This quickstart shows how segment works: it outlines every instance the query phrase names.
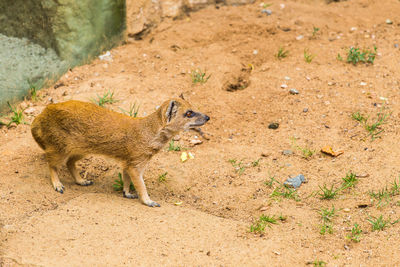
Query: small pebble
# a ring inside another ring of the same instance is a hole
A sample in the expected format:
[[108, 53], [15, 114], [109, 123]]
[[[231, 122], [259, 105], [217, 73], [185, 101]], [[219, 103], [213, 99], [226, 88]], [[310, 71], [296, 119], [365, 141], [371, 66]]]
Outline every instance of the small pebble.
[[253, 54], [256, 55], [258, 54], [258, 50], [253, 50]]
[[290, 77], [286, 76], [283, 78], [288, 81], [291, 79]]
[[350, 212], [350, 209], [348, 208], [344, 208], [343, 211], [346, 212]]
[[296, 37], [296, 40], [301, 40], [305, 37], [302, 35], [300, 35]]
[[30, 107], [24, 110], [25, 115], [26, 114], [33, 114], [35, 112], [35, 108], [34, 107]]
[[292, 155], [293, 153], [293, 151], [289, 150], [283, 150], [282, 154], [288, 156], [288, 155]]
[[362, 86], [366, 86], [368, 84], [365, 82], [360, 82], [361, 87]]
[[290, 92], [289, 90], [290, 94], [294, 95], [299, 94], [298, 90], [297, 90], [293, 88], [291, 90], [290, 88]]
[[281, 9], [284, 9], [285, 8], [285, 4], [281, 3], [280, 6]]
[[190, 140], [190, 144], [194, 146], [202, 143], [202, 141], [197, 139], [192, 139], [194, 140]]
[[350, 28], [351, 33], [352, 32], [357, 30], [357, 28], [355, 27], [351, 27], [353, 28]]
[[309, 111], [309, 109], [308, 108], [304, 108], [303, 111], [305, 113]]
[[270, 123], [268, 127], [270, 129], [278, 129], [279, 125], [279, 123], [273, 122], [274, 123]]
[[389, 19], [386, 19], [386, 24], [390, 24], [389, 25], [394, 23]]
[[283, 85], [282, 83], [281, 88], [285, 88], [284, 89], [288, 87], [288, 85], [284, 84]]
[[397, 48], [400, 46], [396, 43], [395, 45], [394, 43], [394, 47]]
[[271, 15], [272, 15], [272, 11], [268, 9], [264, 9], [260, 12], [263, 13], [264, 13], [268, 15], [268, 16]]

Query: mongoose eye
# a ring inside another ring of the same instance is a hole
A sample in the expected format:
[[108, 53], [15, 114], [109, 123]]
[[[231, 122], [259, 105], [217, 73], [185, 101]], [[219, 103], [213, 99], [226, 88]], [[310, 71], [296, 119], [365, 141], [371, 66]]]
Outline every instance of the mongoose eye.
[[193, 117], [193, 115], [194, 115], [192, 111], [187, 111], [185, 114], [185, 116], [189, 118]]

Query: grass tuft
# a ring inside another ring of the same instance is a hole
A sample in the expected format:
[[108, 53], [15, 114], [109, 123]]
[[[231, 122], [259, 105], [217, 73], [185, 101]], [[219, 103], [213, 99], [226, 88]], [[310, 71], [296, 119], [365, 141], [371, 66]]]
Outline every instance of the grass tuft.
[[140, 105], [136, 105], [136, 101], [134, 104], [130, 104], [130, 107], [128, 111], [125, 110], [121, 108], [119, 108], [123, 113], [128, 115], [128, 116], [136, 118], [138, 115]]
[[109, 90], [106, 92], [104, 92], [103, 96], [98, 96], [100, 95], [96, 94], [97, 95], [97, 99], [91, 99], [93, 103], [97, 104], [99, 106], [104, 107], [106, 103], [107, 104], [112, 104], [116, 102], [118, 102], [118, 100], [114, 99], [114, 92], [112, 92]]
[[277, 59], [281, 60], [281, 59], [285, 58], [289, 55], [289, 51], [284, 49], [283, 47], [280, 47], [277, 54], [275, 55]]
[[269, 227], [271, 227], [272, 224], [277, 224], [277, 218], [276, 220], [275, 216], [261, 215], [259, 219], [252, 225], [250, 227], [250, 232], [259, 233], [261, 233], [260, 234], [265, 232], [265, 228], [268, 226]]
[[[118, 175], [118, 179], [114, 180], [114, 184], [112, 185], [115, 191], [121, 191], [123, 190], [123, 186], [124, 184], [122, 179], [122, 175], [119, 171]], [[133, 184], [131, 181], [130, 185], [130, 189], [131, 191], [135, 191], [135, 189]]]
[[201, 71], [201, 69], [194, 69], [196, 70], [192, 70], [191, 73], [192, 83], [195, 84], [199, 83], [203, 84], [206, 83], [211, 76], [211, 74], [206, 77], [206, 71]]

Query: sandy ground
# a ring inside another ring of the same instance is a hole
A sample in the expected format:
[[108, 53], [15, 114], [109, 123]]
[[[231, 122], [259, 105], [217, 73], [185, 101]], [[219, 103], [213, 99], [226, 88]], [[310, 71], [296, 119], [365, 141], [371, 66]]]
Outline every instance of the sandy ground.
[[[319, 1], [269, 1], [272, 15], [262, 14], [259, 0], [253, 5], [234, 7], [209, 7], [179, 20], [167, 20], [141, 41], [130, 40], [126, 44], [111, 51], [112, 61], [96, 60], [91, 64], [75, 68], [62, 77], [56, 87], [42, 90], [40, 102], [24, 101], [21, 106], [31, 113], [24, 118], [29, 123], [51, 101], [75, 99], [87, 101], [111, 89], [119, 101], [106, 107], [118, 111], [129, 108], [130, 103], [140, 103], [139, 116], [149, 114], [165, 100], [183, 93], [197, 108], [212, 118], [203, 129], [211, 138], [192, 148], [189, 143], [198, 134], [190, 132], [181, 134], [178, 143], [196, 156], [182, 164], [179, 152], [164, 150], [153, 158], [144, 176], [151, 198], [162, 204], [161, 208], [148, 208], [133, 200], [124, 199], [112, 186], [120, 170], [116, 162], [100, 157], [89, 157], [79, 163], [80, 172], [95, 183], [88, 187], [77, 186], [64, 168], [61, 173], [61, 179], [66, 188], [65, 194], [56, 193], [51, 186], [44, 154], [31, 137], [29, 125], [1, 129], [0, 142], [0, 266], [115, 266], [128, 265], [151, 266], [301, 266], [320, 263], [329, 266], [400, 266], [400, 222], [400, 196], [394, 193], [380, 202], [371, 197], [369, 192], [392, 188], [392, 182], [400, 176], [400, 107], [399, 64], [400, 10], [399, 1], [356, 0], [329, 4]], [[297, 190], [297, 200], [272, 195], [279, 184], [266, 184], [273, 176], [278, 182], [302, 173], [308, 181]], [[373, 65], [359, 64], [355, 66], [345, 62], [347, 50], [352, 46], [371, 49], [375, 45], [379, 50]], [[356, 112], [363, 114], [372, 125], [380, 111], [390, 115], [380, 129], [385, 130], [373, 141], [363, 126], [350, 116]], [[319, 199], [322, 186], [340, 188], [344, 176], [350, 172], [357, 174], [358, 183], [352, 188], [341, 190], [333, 200]], [[266, 228], [264, 233], [250, 232], [250, 228], [262, 214], [286, 218]], [[327, 224], [332, 227], [332, 233], [321, 234], [322, 219], [319, 211], [335, 207], [335, 216]], [[206, 83], [193, 85], [190, 72], [198, 68], [212, 75]], [[370, 220], [382, 215], [384, 220], [390, 221], [382, 231], [373, 231]], [[345, 152], [337, 157], [326, 156], [319, 151], [326, 145]], [[359, 243], [347, 238], [356, 222], [362, 230]], [[316, 55], [311, 63], [306, 63], [303, 56], [304, 48]], [[289, 56], [280, 60], [275, 57], [280, 47], [289, 51]], [[302, 149], [315, 151], [311, 157], [304, 157]], [[280, 124], [277, 130], [267, 128], [272, 121]], [[160, 182], [158, 176], [168, 171], [166, 182]], [[300, 93], [294, 96], [288, 92], [293, 87]], [[313, 27], [321, 29], [312, 37]], [[232, 92], [225, 89], [235, 87], [241, 89]], [[345, 61], [336, 60], [339, 52]], [[231, 164], [236, 159], [236, 168]]]

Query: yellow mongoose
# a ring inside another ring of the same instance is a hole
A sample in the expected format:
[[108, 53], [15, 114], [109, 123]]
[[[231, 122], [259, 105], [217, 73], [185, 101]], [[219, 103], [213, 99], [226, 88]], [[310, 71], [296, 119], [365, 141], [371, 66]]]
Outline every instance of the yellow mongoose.
[[[100, 107], [94, 104], [78, 101], [69, 101], [61, 103], [48, 105], [41, 114], [36, 117], [31, 126], [32, 135], [41, 148], [45, 151], [46, 157], [49, 164], [51, 181], [55, 190], [63, 194], [64, 188], [57, 174], [57, 170], [65, 161], [69, 171], [79, 185], [89, 185], [93, 182], [81, 178], [74, 164], [88, 154], [102, 154], [117, 159], [122, 163], [123, 173], [123, 195], [128, 198], [139, 198], [142, 203], [151, 207], [159, 207], [160, 205], [149, 198], [143, 179], [143, 174], [147, 164], [153, 155], [163, 148], [170, 139], [179, 132], [203, 125], [210, 119], [207, 115], [194, 111], [189, 103], [182, 99], [172, 99], [163, 103], [155, 112], [144, 118], [135, 118]], [[132, 181], [138, 195], [129, 193], [130, 180]]]

